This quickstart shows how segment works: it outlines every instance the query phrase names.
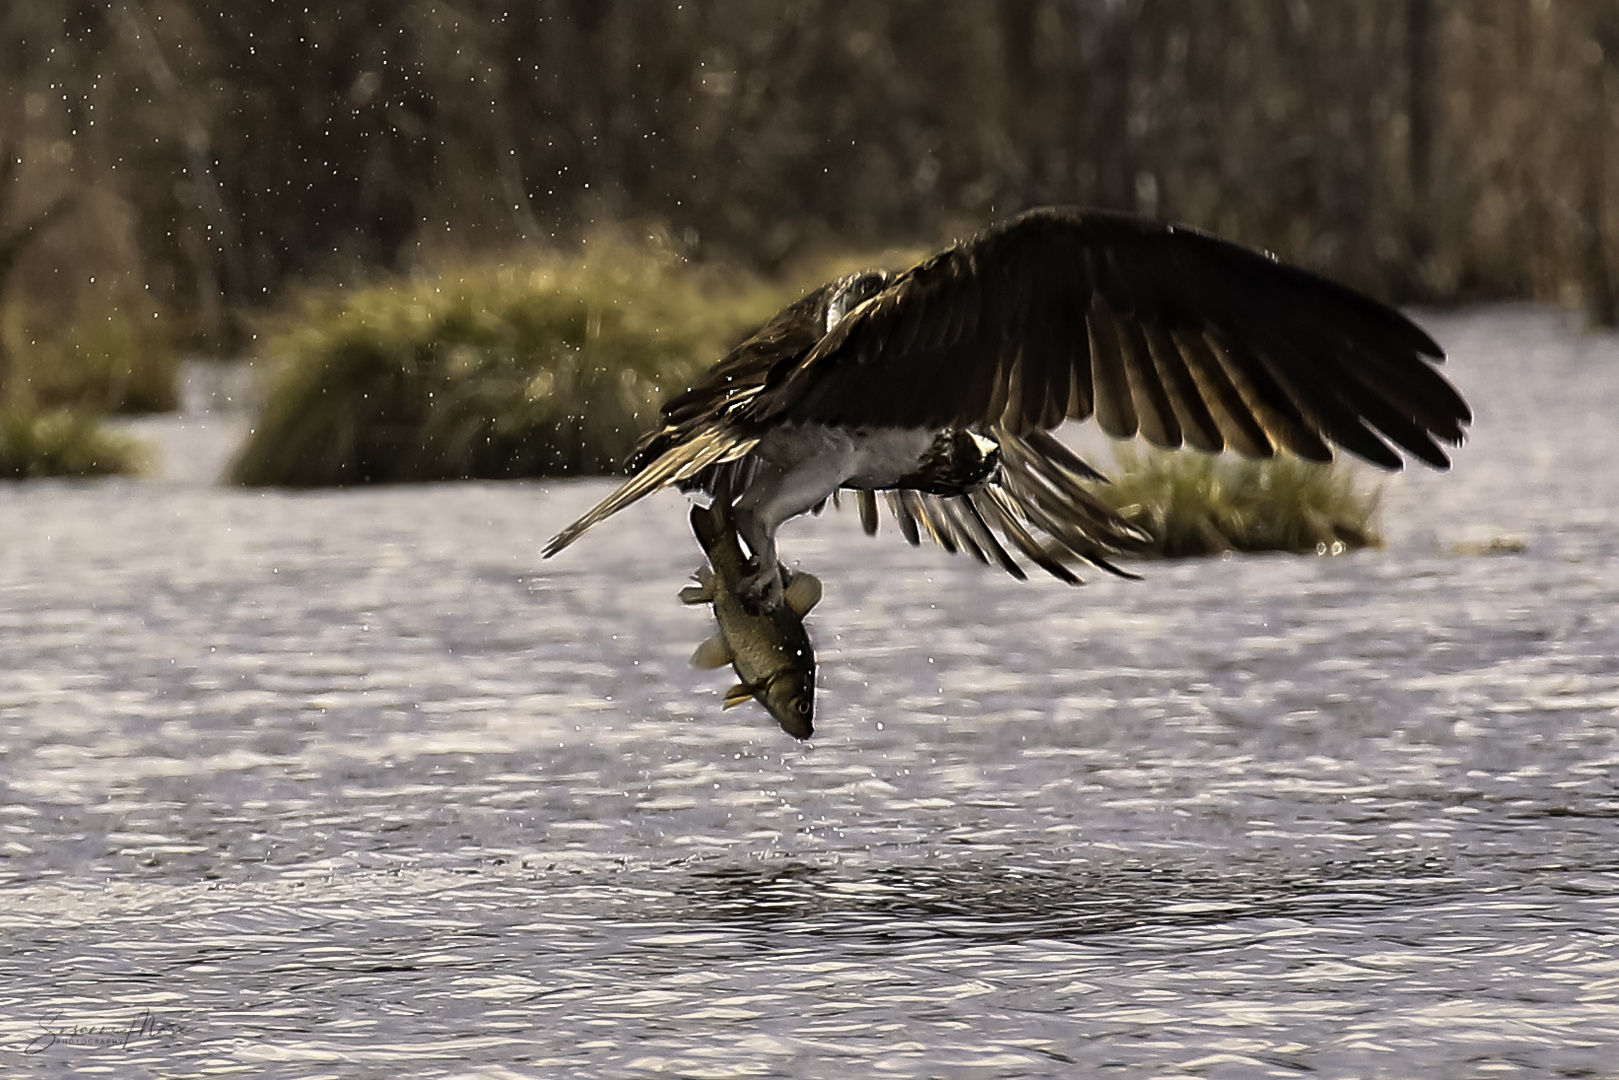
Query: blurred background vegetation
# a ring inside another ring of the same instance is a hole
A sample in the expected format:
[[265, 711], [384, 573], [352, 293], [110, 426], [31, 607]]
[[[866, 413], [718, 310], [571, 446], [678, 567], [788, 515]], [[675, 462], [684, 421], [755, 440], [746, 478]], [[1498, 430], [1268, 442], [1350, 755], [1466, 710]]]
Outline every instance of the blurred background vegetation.
[[[15, 407], [131, 411], [172, 408], [175, 356], [277, 355], [305, 373], [280, 378], [327, 397], [388, 374], [407, 399], [372, 416], [394, 434], [349, 438], [347, 463], [297, 464], [287, 447], [245, 452], [240, 477], [307, 483], [389, 478], [405, 437], [420, 475], [595, 470], [665, 391], [809, 273], [846, 251], [935, 244], [1035, 204], [1080, 202], [1198, 224], [1400, 304], [1531, 298], [1584, 309], [1595, 323], [1614, 323], [1619, 190], [1608, 162], [1619, 95], [1619, 6], [1608, 0], [1204, 0], [527, 0], [366, 0], [304, 5], [262, 0], [8, 0], [0, 17], [0, 395]], [[541, 448], [511, 434], [555, 421], [535, 403], [542, 384], [614, 401], [600, 450]], [[620, 265], [575, 288], [563, 263], [611, 228], [648, 241], [649, 277]], [[517, 417], [471, 423], [480, 395], [524, 402]], [[479, 374], [449, 405], [422, 406], [449, 371]], [[285, 398], [266, 426], [314, 431]], [[726, 289], [680, 268], [731, 266]], [[715, 314], [686, 314], [685, 304], [720, 300], [743, 295]], [[417, 383], [399, 374], [405, 355], [434, 370]], [[431, 426], [430, 435], [400, 436], [400, 423]]]
[[1111, 483], [1096, 487], [1096, 494], [1149, 537], [1144, 555], [1162, 558], [1200, 557], [1235, 552], [1279, 551], [1333, 555], [1383, 544], [1375, 522], [1381, 491], [1358, 482], [1358, 468], [1338, 462], [1323, 465], [1287, 456], [1257, 462], [1195, 453], [1143, 450], [1126, 443], [1117, 447]]
[[264, 413], [231, 470], [239, 483], [311, 486], [390, 481], [602, 474], [617, 470], [642, 432], [651, 426], [665, 397], [686, 387], [739, 334], [793, 298], [749, 275], [691, 266], [658, 234], [635, 238], [605, 229], [588, 238], [578, 255], [538, 250], [500, 262], [447, 265], [359, 290], [311, 290], [295, 310], [277, 321], [265, 349], [278, 362]]

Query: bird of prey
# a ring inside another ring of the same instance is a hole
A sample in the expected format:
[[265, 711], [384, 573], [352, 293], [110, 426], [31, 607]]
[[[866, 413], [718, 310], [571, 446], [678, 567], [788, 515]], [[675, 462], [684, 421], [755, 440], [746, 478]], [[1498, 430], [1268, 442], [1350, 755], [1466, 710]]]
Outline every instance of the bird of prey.
[[1111, 437], [1141, 436], [1156, 446], [1269, 457], [1280, 448], [1316, 462], [1331, 460], [1335, 445], [1386, 469], [1400, 469], [1403, 451], [1441, 470], [1450, 464], [1442, 444], [1460, 444], [1472, 413], [1439, 371], [1443, 351], [1425, 332], [1395, 310], [1333, 282], [1192, 228], [1094, 209], [1040, 208], [1000, 223], [901, 272], [866, 271], [828, 283], [781, 311], [662, 408], [662, 424], [643, 439], [629, 461], [630, 480], [548, 543], [544, 555], [555, 555], [596, 523], [666, 484], [732, 501], [738, 531], [755, 558], [748, 595], [766, 609], [780, 601], [776, 530], [842, 489], [854, 489], [866, 532], [877, 529], [876, 492], [883, 492], [908, 540], [918, 542], [919, 526], [941, 545], [1026, 576], [1008, 546], [1061, 580], [1079, 581], [1068, 565], [1077, 558], [1118, 573], [1109, 559], [1137, 544], [1140, 535], [1084, 487], [1101, 477], [1050, 433], [1064, 421], [1092, 419]]

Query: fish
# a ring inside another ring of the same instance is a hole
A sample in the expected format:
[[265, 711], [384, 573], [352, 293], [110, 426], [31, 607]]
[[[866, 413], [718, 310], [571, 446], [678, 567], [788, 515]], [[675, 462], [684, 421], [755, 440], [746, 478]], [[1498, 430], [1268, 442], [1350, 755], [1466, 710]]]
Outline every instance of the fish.
[[783, 570], [782, 603], [768, 610], [760, 610], [743, 595], [750, 570], [723, 500], [715, 500], [709, 508], [693, 506], [691, 526], [710, 563], [696, 573], [696, 583], [681, 590], [679, 599], [688, 604], [711, 603], [718, 631], [699, 645], [691, 660], [698, 669], [717, 669], [729, 663], [740, 681], [725, 694], [723, 707], [728, 709], [753, 699], [766, 709], [786, 733], [800, 741], [813, 735], [816, 660], [803, 619], [821, 598], [823, 585], [812, 573]]

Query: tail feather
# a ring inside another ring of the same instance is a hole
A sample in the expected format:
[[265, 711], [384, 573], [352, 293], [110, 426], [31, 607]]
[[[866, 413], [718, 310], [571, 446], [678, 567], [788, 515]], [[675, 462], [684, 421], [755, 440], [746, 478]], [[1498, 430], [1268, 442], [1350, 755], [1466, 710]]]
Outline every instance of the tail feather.
[[697, 434], [662, 454], [596, 506], [550, 540], [542, 551], [543, 557], [549, 558], [573, 543], [591, 527], [663, 486], [689, 480], [710, 466], [736, 460], [748, 454], [759, 443], [756, 437], [744, 438], [723, 430], [708, 430]]

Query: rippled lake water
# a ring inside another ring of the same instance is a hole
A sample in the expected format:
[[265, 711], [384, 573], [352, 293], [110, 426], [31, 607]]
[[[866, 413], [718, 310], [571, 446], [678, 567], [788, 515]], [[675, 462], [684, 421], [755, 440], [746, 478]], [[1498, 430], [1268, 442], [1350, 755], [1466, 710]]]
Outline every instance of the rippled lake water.
[[174, 480], [0, 486], [0, 1074], [134, 1076], [965, 1076], [1122, 1075], [1444, 1077], [1619, 1074], [1619, 471], [1619, 345], [1536, 309], [1426, 317], [1479, 418], [1451, 474], [1411, 473], [1386, 486], [1386, 549], [1336, 558], [1258, 557], [1145, 566], [1144, 582], [1023, 583], [889, 536], [866, 540], [849, 513], [790, 525], [783, 552], [827, 582], [811, 623], [822, 665], [816, 739], [796, 745], [757, 707], [719, 710], [728, 674], [687, 667], [708, 615], [674, 598], [700, 557], [673, 494], [624, 514], [554, 561], [538, 559], [539, 543], [605, 491], [603, 482], [405, 487], [344, 493], [245, 492], [201, 485], [198, 455], [234, 430], [229, 420], [158, 423]]

